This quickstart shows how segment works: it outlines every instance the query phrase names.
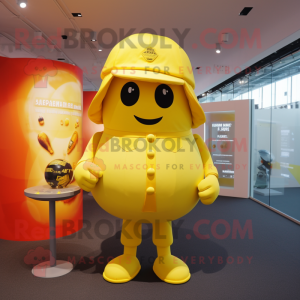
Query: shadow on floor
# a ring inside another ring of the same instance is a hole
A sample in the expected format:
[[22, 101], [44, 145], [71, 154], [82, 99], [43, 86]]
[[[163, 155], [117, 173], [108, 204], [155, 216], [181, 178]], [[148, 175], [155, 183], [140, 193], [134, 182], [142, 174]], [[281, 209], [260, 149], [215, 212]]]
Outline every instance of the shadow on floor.
[[[191, 274], [201, 271], [205, 273], [214, 273], [218, 272], [224, 268], [226, 264], [226, 259], [222, 263], [218, 263], [217, 257], [227, 257], [228, 255], [227, 250], [211, 240], [203, 240], [196, 237], [195, 236], [192, 230], [180, 228], [174, 236], [174, 242], [171, 248], [173, 254], [186, 262], [190, 269]], [[115, 257], [120, 256], [123, 252], [123, 247], [120, 241], [120, 230], [115, 235], [108, 238], [101, 243], [99, 252], [94, 252], [82, 257], [76, 257], [77, 265], [76, 263], [75, 269], [89, 274], [103, 273], [105, 267], [108, 261]], [[160, 281], [153, 272], [152, 267], [157, 254], [156, 253], [156, 248], [152, 242], [152, 231], [149, 227], [147, 231], [143, 230], [143, 237], [142, 242], [137, 251], [137, 256], [141, 264], [141, 270], [137, 277], [133, 281], [149, 282]], [[209, 258], [213, 257], [212, 263]], [[186, 236], [191, 237], [189, 240]]]

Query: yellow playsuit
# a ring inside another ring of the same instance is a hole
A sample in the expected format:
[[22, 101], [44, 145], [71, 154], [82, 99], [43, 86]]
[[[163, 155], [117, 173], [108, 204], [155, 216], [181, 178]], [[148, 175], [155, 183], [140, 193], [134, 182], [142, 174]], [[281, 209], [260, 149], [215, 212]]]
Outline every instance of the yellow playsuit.
[[[140, 43], [140, 34], [127, 37], [131, 41], [114, 47], [109, 56], [101, 75], [102, 84], [89, 109], [89, 116], [92, 121], [104, 124], [104, 132], [99, 132], [94, 134], [75, 170], [75, 178], [79, 186], [87, 191], [91, 191], [95, 199], [102, 208], [111, 214], [124, 220], [121, 236], [121, 242], [124, 246], [124, 254], [112, 260], [105, 268], [103, 276], [106, 280], [115, 283], [127, 282], [137, 275], [141, 267], [136, 255], [137, 247], [141, 242], [141, 223], [153, 223], [153, 242], [156, 246], [158, 256], [154, 263], [153, 270], [160, 279], [168, 283], [179, 284], [188, 281], [190, 277], [189, 269], [185, 263], [171, 254], [170, 247], [173, 242], [171, 222], [187, 214], [197, 203], [199, 198], [205, 204], [212, 204], [219, 194], [218, 174], [205, 143], [199, 135], [193, 135], [190, 129], [197, 127], [205, 122], [205, 115], [193, 91], [194, 85], [193, 74], [187, 71], [180, 72], [181, 67], [191, 67], [185, 52], [172, 40], [164, 38], [173, 47], [165, 48], [158, 44], [155, 46], [153, 41], [162, 37], [147, 34], [143, 37], [148, 43], [146, 48]], [[126, 63], [131, 66], [130, 71], [125, 67]], [[166, 70], [168, 65], [167, 74], [158, 70]]]

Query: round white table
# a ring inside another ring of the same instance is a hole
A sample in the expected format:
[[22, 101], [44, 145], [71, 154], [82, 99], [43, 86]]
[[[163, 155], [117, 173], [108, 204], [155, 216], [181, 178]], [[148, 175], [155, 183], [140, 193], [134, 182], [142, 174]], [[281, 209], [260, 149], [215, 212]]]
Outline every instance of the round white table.
[[56, 260], [56, 220], [55, 205], [56, 201], [64, 200], [69, 199], [80, 193], [80, 186], [70, 184], [66, 188], [58, 189], [51, 188], [49, 185], [37, 186], [25, 189], [24, 192], [25, 196], [35, 200], [44, 201], [49, 201], [49, 220], [50, 242], [50, 261], [46, 261], [39, 264], [33, 267], [32, 272], [33, 275], [38, 277], [45, 278], [52, 278], [62, 276], [70, 272], [73, 268], [72, 263], [65, 261], [60, 260]]

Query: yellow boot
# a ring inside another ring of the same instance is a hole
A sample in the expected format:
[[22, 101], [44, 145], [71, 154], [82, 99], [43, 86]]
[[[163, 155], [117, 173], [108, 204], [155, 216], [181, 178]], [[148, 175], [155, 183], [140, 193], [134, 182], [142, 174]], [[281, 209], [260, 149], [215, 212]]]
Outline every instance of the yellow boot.
[[124, 283], [129, 281], [133, 279], [139, 272], [141, 268], [140, 264], [136, 256], [136, 251], [137, 247], [132, 248], [124, 246], [124, 254], [117, 257], [110, 261], [106, 266], [103, 274], [103, 278], [107, 281], [114, 283]]
[[155, 273], [161, 280], [171, 284], [181, 284], [187, 282], [191, 277], [189, 269], [187, 265], [181, 260], [175, 256], [171, 255], [170, 246], [173, 242], [171, 222], [168, 221], [164, 222], [160, 222], [153, 223], [153, 241], [157, 248], [158, 257], [156, 259], [154, 263], [153, 269]]
[[[134, 232], [135, 223], [131, 221], [125, 221], [124, 219], [123, 226], [121, 236], [121, 242], [124, 246], [124, 254], [117, 257], [112, 260], [107, 264], [103, 273], [103, 278], [107, 281], [114, 283], [124, 283], [129, 281], [133, 279], [139, 272], [141, 268], [140, 264], [136, 256], [137, 247], [141, 242], [141, 224], [137, 225], [137, 232]], [[125, 233], [124, 224], [126, 222], [126, 231]]]
[[158, 257], [156, 259], [154, 263], [153, 269], [155, 273], [161, 280], [171, 284], [181, 284], [187, 282], [191, 277], [189, 269], [187, 265], [181, 260], [170, 253], [170, 247], [162, 248], [157, 248], [158, 253]]

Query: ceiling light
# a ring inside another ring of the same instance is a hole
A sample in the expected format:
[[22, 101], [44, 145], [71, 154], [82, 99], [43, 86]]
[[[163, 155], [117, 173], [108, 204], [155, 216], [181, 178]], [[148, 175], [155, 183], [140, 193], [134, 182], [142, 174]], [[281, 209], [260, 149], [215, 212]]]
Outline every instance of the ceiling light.
[[216, 53], [221, 53], [221, 45], [218, 43], [216, 43]]
[[103, 49], [99, 49], [97, 50], [101, 52], [102, 50]]
[[221, 42], [224, 43], [228, 43], [229, 39], [229, 33], [222, 33], [221, 38]]
[[202, 96], [205, 96], [205, 93], [203, 93]]
[[73, 13], [71, 14], [75, 17], [82, 17], [82, 14], [80, 13]]
[[254, 8], [252, 7], [245, 7], [240, 13], [239, 15], [241, 16], [245, 16], [249, 14], [249, 12]]
[[27, 0], [17, 0], [17, 4], [22, 8], [25, 8], [27, 5]]
[[58, 51], [57, 56], [57, 60], [65, 60], [65, 59], [64, 55], [62, 51]]
[[51, 44], [52, 45], [48, 45], [49, 49], [49, 52], [53, 52], [54, 48], [55, 50], [55, 45]]
[[91, 34], [91, 41], [93, 42], [97, 41], [97, 33], [93, 31]]
[[35, 31], [34, 33], [34, 37], [38, 39], [41, 39], [42, 37], [42, 32], [40, 31]]
[[22, 51], [22, 45], [20, 43], [16, 43], [15, 46], [15, 50], [18, 51]]

